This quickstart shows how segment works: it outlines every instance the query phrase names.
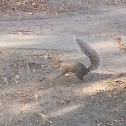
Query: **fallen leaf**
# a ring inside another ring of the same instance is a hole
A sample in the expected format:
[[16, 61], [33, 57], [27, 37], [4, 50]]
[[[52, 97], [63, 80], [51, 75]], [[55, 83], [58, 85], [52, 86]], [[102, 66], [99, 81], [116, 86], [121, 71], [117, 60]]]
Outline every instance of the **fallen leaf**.
[[38, 94], [34, 94], [34, 97], [37, 99], [39, 99], [39, 95]]
[[17, 84], [19, 82], [17, 81], [21, 78], [17, 75], [15, 75], [14, 80]]
[[49, 117], [47, 115], [40, 113], [35, 113], [40, 119], [41, 120], [45, 123], [48, 122], [50, 122]]
[[9, 85], [8, 79], [4, 76], [3, 77], [3, 81], [7, 84]]
[[15, 75], [15, 79], [18, 80], [21, 78], [17, 75]]
[[6, 123], [5, 121], [4, 126], [7, 126], [7, 122]]

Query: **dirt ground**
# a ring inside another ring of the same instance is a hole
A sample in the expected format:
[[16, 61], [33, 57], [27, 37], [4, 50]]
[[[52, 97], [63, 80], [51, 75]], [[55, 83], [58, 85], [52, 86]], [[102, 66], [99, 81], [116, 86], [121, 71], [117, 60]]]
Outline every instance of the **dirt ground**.
[[[74, 75], [70, 73], [68, 77], [66, 76], [56, 79], [55, 80], [56, 76], [60, 74], [60, 70], [56, 70], [52, 69], [52, 64], [55, 56], [59, 56], [65, 60], [72, 59], [74, 60], [76, 56], [80, 62], [84, 62], [86, 66], [89, 65], [89, 61], [80, 52], [68, 51], [49, 50], [23, 49], [0, 49], [0, 71], [1, 69], [0, 78], [0, 126], [126, 126], [126, 77], [125, 70], [126, 72], [125, 63], [126, 59], [125, 56], [125, 52], [119, 51], [114, 54], [107, 53], [105, 49], [103, 53], [102, 52], [103, 63], [102, 67], [98, 70], [89, 74], [84, 77], [84, 82], [77, 79]], [[97, 16], [101, 9], [105, 11], [115, 8], [123, 8], [125, 1], [119, 2], [121, 1], [117, 1], [117, 5], [114, 3], [114, 6], [110, 6], [112, 3], [105, 4], [106, 0], [103, 5], [99, 3], [100, 6], [99, 11], [90, 7], [86, 9], [83, 13], [87, 14], [93, 19], [97, 19], [91, 15]], [[110, 65], [110, 60], [114, 58], [122, 61]], [[89, 36], [99, 34], [98, 38], [103, 36], [98, 33], [96, 33], [94, 29], [91, 33], [89, 29]], [[65, 30], [60, 33], [67, 34], [72, 34], [74, 28], [69, 31], [65, 32]], [[124, 30], [117, 31], [118, 35], [122, 34], [124, 35], [126, 31]], [[87, 6], [91, 5], [96, 7], [97, 4], [92, 4], [92, 0]], [[66, 20], [69, 20], [69, 15], [66, 10], [66, 16]], [[117, 20], [121, 20], [117, 27], [122, 26], [122, 19]], [[104, 26], [104, 30], [110, 34], [110, 31]], [[106, 69], [109, 65], [113, 66], [112, 69]], [[76, 0], [75, 0], [71, 6], [75, 6]], [[78, 9], [80, 15], [81, 11], [83, 8]], [[73, 13], [77, 16], [79, 15], [74, 11]], [[123, 74], [118, 74], [120, 71], [125, 73]], [[111, 22], [115, 19], [110, 18]], [[83, 34], [81, 30], [80, 28], [80, 34]], [[123, 69], [119, 70], [120, 66]], [[77, 17], [76, 20], [80, 20]], [[72, 25], [68, 24], [64, 26]], [[108, 35], [107, 33], [104, 37]], [[92, 10], [96, 10], [95, 12]]]
[[63, 51], [49, 50], [39, 50], [5, 49], [1, 49], [0, 60], [1, 64], [0, 67], [1, 70], [0, 87], [1, 108], [0, 106], [0, 126], [24, 126], [28, 125], [35, 126], [43, 126], [50, 125], [55, 126], [60, 125], [67, 126], [69, 125], [74, 126], [78, 125], [87, 126], [126, 126], [125, 106], [126, 108], [126, 78], [125, 74], [114, 75], [110, 74], [97, 73], [91, 73], [84, 78], [84, 82], [82, 82], [76, 78], [72, 73], [68, 77], [64, 76], [58, 79], [54, 78], [61, 73], [59, 72], [61, 71], [52, 69], [52, 64], [55, 56], [59, 55], [62, 58], [70, 59], [72, 57], [78, 57], [81, 62], [84, 60], [83, 55], [78, 52]]

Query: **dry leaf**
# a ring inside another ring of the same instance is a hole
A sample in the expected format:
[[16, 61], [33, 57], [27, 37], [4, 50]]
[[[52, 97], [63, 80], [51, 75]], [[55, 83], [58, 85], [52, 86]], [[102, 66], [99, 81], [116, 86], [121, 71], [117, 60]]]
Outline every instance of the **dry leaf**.
[[7, 84], [9, 85], [8, 79], [7, 78], [3, 76], [3, 81]]
[[18, 80], [21, 78], [17, 75], [15, 75], [15, 79]]
[[39, 113], [35, 113], [42, 121], [46, 123], [46, 122], [50, 122], [49, 117], [48, 118], [45, 114]]
[[7, 126], [7, 122], [6, 123], [5, 121], [4, 126]]
[[39, 95], [38, 94], [34, 94], [34, 97], [37, 99], [39, 99]]
[[21, 78], [16, 74], [14, 78], [14, 80], [17, 84], [19, 82], [17, 81]]
[[117, 38], [118, 44], [119, 44], [119, 48], [124, 51], [126, 51], [125, 45], [124, 44], [121, 39], [122, 38]]

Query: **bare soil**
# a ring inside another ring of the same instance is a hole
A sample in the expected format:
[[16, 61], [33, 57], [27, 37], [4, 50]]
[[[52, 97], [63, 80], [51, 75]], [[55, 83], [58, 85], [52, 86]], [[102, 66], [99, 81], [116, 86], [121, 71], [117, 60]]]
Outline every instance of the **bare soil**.
[[[87, 66], [89, 65], [89, 60], [78, 52], [70, 51], [44, 50], [40, 50], [30, 49], [27, 50], [23, 49], [0, 49], [0, 100], [0, 126], [126, 126], [126, 74], [118, 74], [118, 72], [126, 71], [125, 64], [125, 53], [114, 48], [115, 52], [106, 48], [110, 45], [101, 48], [102, 52], [103, 64], [101, 69], [91, 73], [84, 77], [84, 82], [77, 79], [71, 72], [68, 77], [64, 76], [58, 79], [54, 79], [60, 74], [60, 70], [56, 70], [52, 69], [52, 64], [54, 59], [57, 55], [66, 60], [70, 59], [77, 60], [83, 63]], [[67, 16], [60, 19], [63, 24], [62, 28], [58, 26], [58, 34], [67, 34], [76, 33], [79, 35], [91, 36], [106, 37], [112, 34], [116, 33], [116, 37], [121, 34], [125, 35], [125, 21], [124, 14], [120, 13], [118, 17], [114, 17], [114, 15], [109, 13], [113, 8], [116, 10], [125, 8], [125, 1], [117, 1], [117, 3], [113, 3], [113, 1], [98, 1], [88, 0], [83, 1], [73, 0], [69, 1], [69, 5], [66, 1], [63, 1], [62, 6], [61, 5], [58, 0], [52, 1], [47, 1], [45, 6], [47, 10], [41, 10], [40, 6], [35, 2], [39, 1], [33, 1], [29, 4], [22, 4], [25, 0], [13, 1], [9, 1], [3, 0], [0, 7], [1, 14], [9, 14], [11, 17], [17, 15], [15, 14], [21, 15], [25, 12], [30, 15], [34, 15], [36, 13], [44, 13], [54, 15], [61, 13], [65, 13]], [[75, 12], [75, 11], [80, 13], [74, 13], [75, 18], [70, 18], [68, 12]], [[102, 18], [99, 15], [102, 9], [102, 13], [107, 12]], [[74, 27], [81, 18], [85, 20]], [[73, 21], [72, 24], [70, 19], [75, 19], [76, 17], [76, 22]], [[116, 24], [117, 30], [113, 32]], [[115, 11], [114, 14], [116, 15], [119, 11]], [[85, 14], [89, 14], [84, 18], [83, 18]], [[98, 30], [102, 26], [102, 31]], [[57, 21], [52, 19], [54, 23]], [[96, 27], [94, 27], [95, 22], [96, 22]], [[90, 23], [89, 20], [94, 22]], [[83, 29], [79, 29], [83, 26]], [[59, 7], [65, 6], [62, 8]], [[121, 20], [123, 16], [123, 20]], [[62, 19], [66, 19], [65, 21]], [[101, 21], [105, 21], [104, 23]], [[111, 53], [107, 52], [110, 51]]]
[[82, 82], [76, 78], [72, 73], [68, 77], [64, 76], [58, 79], [54, 79], [61, 71], [52, 69], [52, 64], [54, 57], [58, 55], [63, 58], [67, 59], [74, 56], [79, 57], [81, 62], [82, 53], [76, 52], [65, 51], [47, 50], [39, 50], [1, 49], [0, 60], [1, 64], [0, 67], [1, 71], [0, 88], [1, 107], [0, 108], [0, 126], [21, 126], [25, 125], [32, 126], [43, 126], [50, 125], [54, 126], [59, 125], [66, 126], [70, 125], [71, 126], [81, 125], [86, 126], [111, 126], [109, 125], [118, 126], [126, 126], [125, 106], [126, 108], [126, 78], [125, 74], [117, 76], [110, 74], [91, 73], [84, 78], [84, 82]]

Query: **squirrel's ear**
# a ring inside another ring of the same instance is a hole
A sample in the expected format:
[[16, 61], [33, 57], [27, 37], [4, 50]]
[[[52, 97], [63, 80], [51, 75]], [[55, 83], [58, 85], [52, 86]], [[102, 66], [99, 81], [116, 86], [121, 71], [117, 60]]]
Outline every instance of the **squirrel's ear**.
[[57, 56], [56, 61], [60, 61], [60, 58], [58, 57]]
[[58, 68], [59, 67], [61, 62], [59, 57], [57, 57], [52, 66], [54, 69]]

